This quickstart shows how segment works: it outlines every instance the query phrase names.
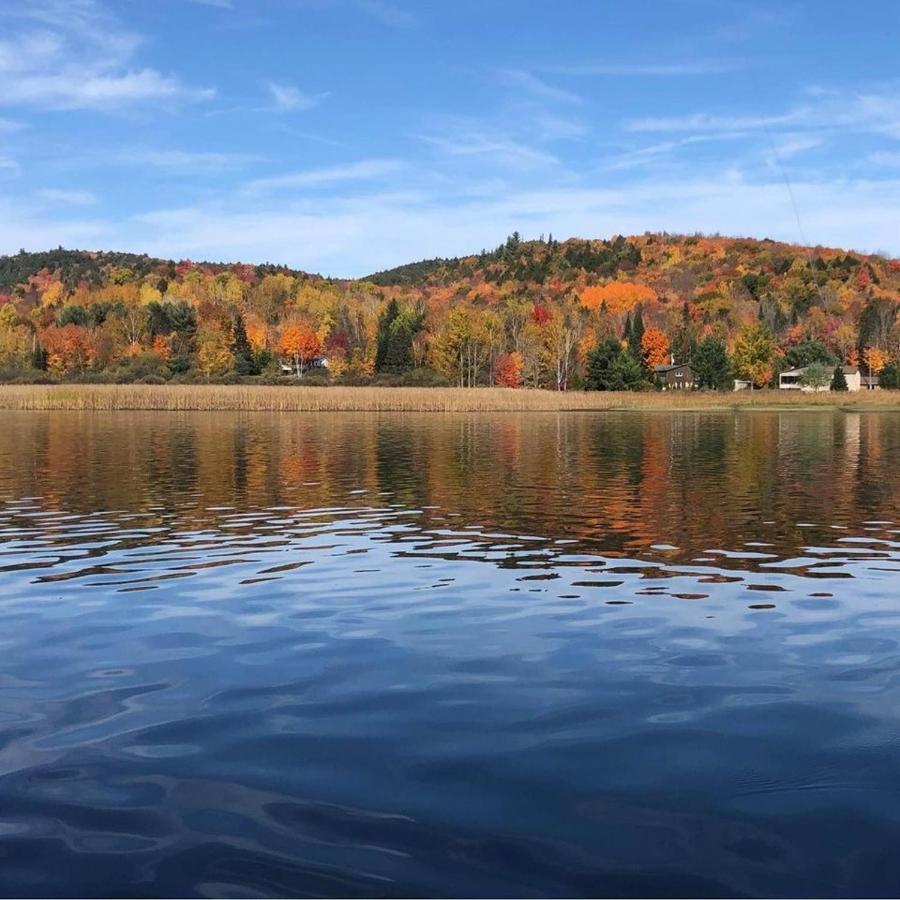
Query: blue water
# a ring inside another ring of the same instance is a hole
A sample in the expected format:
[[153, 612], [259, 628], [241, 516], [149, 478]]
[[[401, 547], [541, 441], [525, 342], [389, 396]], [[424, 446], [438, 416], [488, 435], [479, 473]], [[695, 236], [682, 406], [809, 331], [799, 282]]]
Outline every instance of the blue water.
[[897, 895], [900, 881], [900, 414], [745, 413], [457, 416], [1, 413], [0, 448], [0, 891], [3, 895], [208, 896], [514, 896]]

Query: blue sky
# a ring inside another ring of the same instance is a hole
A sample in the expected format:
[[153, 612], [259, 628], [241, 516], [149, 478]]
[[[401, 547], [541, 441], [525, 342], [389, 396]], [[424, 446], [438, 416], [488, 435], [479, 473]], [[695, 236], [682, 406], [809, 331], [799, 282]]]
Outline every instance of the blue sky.
[[654, 230], [719, 232], [900, 253], [900, 5], [895, 2], [744, 2], [740, 0], [553, 0], [432, 0], [0, 0], [0, 253], [58, 246], [130, 250], [177, 258], [280, 263], [347, 277], [430, 256], [462, 254], [497, 245], [508, 234], [601, 237]]

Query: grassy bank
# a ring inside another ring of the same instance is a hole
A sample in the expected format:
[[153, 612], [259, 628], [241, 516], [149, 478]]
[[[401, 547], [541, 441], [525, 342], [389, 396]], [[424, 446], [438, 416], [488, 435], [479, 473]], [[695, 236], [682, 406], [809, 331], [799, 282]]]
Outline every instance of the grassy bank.
[[618, 393], [533, 391], [492, 388], [472, 389], [439, 388], [207, 386], [103, 385], [0, 385], [0, 409], [17, 410], [216, 410], [301, 412], [306, 411], [402, 411], [447, 412], [602, 410], [666, 410], [764, 408], [900, 408], [900, 393], [886, 391], [812, 394], [781, 391], [725, 393]]

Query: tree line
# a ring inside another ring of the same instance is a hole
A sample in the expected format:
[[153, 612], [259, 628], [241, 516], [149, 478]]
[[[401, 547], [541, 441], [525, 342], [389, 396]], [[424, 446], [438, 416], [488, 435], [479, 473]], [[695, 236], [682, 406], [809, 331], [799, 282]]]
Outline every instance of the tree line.
[[515, 233], [495, 249], [463, 258], [427, 260], [357, 280], [324, 278], [279, 266], [178, 262], [136, 255], [59, 250], [0, 258], [0, 380], [167, 381], [231, 380], [435, 384], [555, 389], [648, 390], [659, 385], [656, 369], [671, 362], [691, 364], [697, 388], [722, 391], [738, 377], [757, 387], [776, 385], [780, 371], [806, 367], [805, 380], [817, 386], [840, 382], [844, 365], [859, 365], [864, 374], [879, 374], [884, 387], [900, 385], [900, 265], [896, 260], [841, 251], [719, 236], [651, 234], [602, 240], [525, 240]]

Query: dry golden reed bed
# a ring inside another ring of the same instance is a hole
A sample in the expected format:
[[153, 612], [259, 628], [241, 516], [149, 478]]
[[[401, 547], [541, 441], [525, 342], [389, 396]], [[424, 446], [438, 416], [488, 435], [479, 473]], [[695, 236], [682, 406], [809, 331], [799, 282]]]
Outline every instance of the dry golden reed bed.
[[167, 386], [142, 385], [0, 385], [0, 410], [208, 410], [298, 412], [314, 411], [423, 412], [469, 412], [603, 410], [673, 410], [767, 408], [900, 408], [900, 394], [887, 391], [809, 394], [796, 392], [768, 391], [729, 393], [640, 393], [560, 392], [487, 388], [475, 389], [392, 387], [334, 387], [213, 385]]

